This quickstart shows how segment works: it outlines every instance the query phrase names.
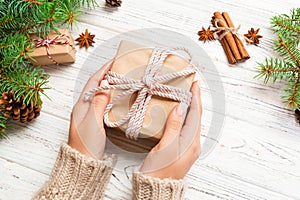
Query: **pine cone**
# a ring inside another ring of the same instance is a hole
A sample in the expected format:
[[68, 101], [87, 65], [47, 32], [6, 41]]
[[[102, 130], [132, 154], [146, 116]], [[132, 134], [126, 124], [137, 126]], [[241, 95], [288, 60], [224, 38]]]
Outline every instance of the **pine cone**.
[[296, 118], [300, 124], [300, 110], [297, 109], [295, 110]]
[[120, 7], [122, 3], [122, 1], [120, 0], [106, 0], [106, 4], [111, 6], [114, 7]]
[[4, 92], [1, 97], [0, 100], [0, 111], [4, 111], [4, 116], [8, 118], [9, 117], [11, 116], [13, 120], [15, 120], [19, 121], [23, 123], [27, 121], [29, 122], [30, 121], [34, 118], [38, 117], [40, 114], [41, 106], [37, 105], [38, 104], [33, 105], [29, 104], [30, 105], [27, 105], [23, 102], [24, 96], [20, 97], [22, 98], [15, 99], [14, 97], [14, 93], [12, 92]]

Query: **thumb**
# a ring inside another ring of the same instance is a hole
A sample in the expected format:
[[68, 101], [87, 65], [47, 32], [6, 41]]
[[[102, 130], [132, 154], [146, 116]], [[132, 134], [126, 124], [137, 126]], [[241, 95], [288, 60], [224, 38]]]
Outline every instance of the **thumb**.
[[166, 122], [165, 129], [164, 133], [158, 145], [159, 145], [159, 149], [165, 148], [177, 138], [181, 135], [180, 134], [182, 127], [184, 119], [184, 116], [186, 112], [186, 106], [182, 105], [184, 104], [179, 103], [178, 105], [173, 108], [168, 117]]
[[[110, 90], [104, 90], [94, 96], [90, 107], [86, 116], [91, 117], [92, 117], [97, 120], [96, 121], [102, 125], [103, 125], [103, 118], [105, 109], [108, 104], [110, 100], [110, 96], [111, 92]], [[106, 80], [103, 80], [100, 85], [108, 84]]]
[[95, 95], [94, 100], [93, 98], [92, 107], [91, 105], [90, 110], [93, 109], [93, 111], [96, 116], [95, 116], [97, 121], [100, 122], [102, 122], [103, 121], [104, 113], [105, 110], [107, 105], [108, 105], [110, 98], [110, 90], [106, 90], [106, 91], [101, 92], [101, 94]]

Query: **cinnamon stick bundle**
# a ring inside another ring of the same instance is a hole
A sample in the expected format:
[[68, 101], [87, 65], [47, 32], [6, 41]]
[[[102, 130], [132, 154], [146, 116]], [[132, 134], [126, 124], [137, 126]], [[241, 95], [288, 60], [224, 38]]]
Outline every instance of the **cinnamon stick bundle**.
[[[225, 35], [220, 41], [230, 64], [234, 64], [237, 62], [246, 60], [250, 58], [250, 57], [244, 46], [242, 42], [237, 35], [233, 34], [232, 33], [228, 31]], [[220, 27], [231, 28], [235, 28], [233, 23], [227, 12], [223, 12], [222, 14], [219, 12], [214, 12], [213, 21], [217, 20], [217, 25]], [[217, 34], [220, 36], [225, 32], [223, 31]]]

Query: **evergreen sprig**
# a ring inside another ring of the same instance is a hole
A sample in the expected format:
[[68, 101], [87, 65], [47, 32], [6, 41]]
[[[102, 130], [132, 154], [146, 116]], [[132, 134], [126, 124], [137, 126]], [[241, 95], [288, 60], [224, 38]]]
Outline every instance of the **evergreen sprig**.
[[300, 109], [300, 8], [296, 8], [291, 10], [290, 15], [283, 14], [276, 16], [271, 19], [271, 25], [274, 31], [277, 35], [278, 39], [274, 40], [274, 51], [279, 54], [280, 58], [267, 58], [264, 64], [259, 63], [258, 69], [259, 73], [257, 77], [262, 78], [263, 76], [266, 84], [270, 79], [273, 83], [274, 82], [279, 79], [280, 80], [287, 80], [285, 94], [282, 98], [286, 101], [288, 106], [293, 109]]
[[22, 34], [10, 34], [3, 38], [0, 42], [0, 64], [1, 68], [0, 69], [3, 71], [7, 68], [13, 67], [22, 64], [25, 60], [26, 53], [28, 52], [30, 48], [32, 43], [31, 43], [26, 35]]
[[[4, 92], [13, 92], [16, 99], [22, 96], [23, 102], [28, 105], [37, 103], [39, 105], [41, 102], [41, 96], [47, 88], [48, 76], [41, 67], [33, 67], [31, 63], [27, 60], [27, 53], [32, 51], [34, 47], [30, 39], [30, 34], [35, 33], [40, 37], [45, 38], [51, 30], [58, 32], [58, 28], [68, 27], [68, 28], [78, 21], [79, 17], [82, 13], [80, 8], [84, 7], [93, 8], [96, 4], [96, 0], [8, 0], [0, 0], [0, 86], [0, 99]], [[5, 131], [7, 127], [8, 119], [4, 116], [4, 112], [0, 110], [0, 136], [6, 136]]]
[[8, 91], [13, 91], [16, 99], [24, 95], [24, 100], [23, 98], [24, 103], [28, 105], [37, 103], [39, 106], [41, 102], [40, 93], [43, 94], [45, 89], [49, 89], [45, 85], [48, 81], [48, 77], [41, 68], [37, 67], [28, 67], [27, 60], [23, 63], [16, 67], [4, 71], [0, 76], [1, 80], [0, 87], [2, 93]]
[[0, 137], [7, 137], [6, 131], [5, 131], [7, 127], [7, 122], [8, 120], [5, 116], [4, 118], [2, 111], [0, 114]]

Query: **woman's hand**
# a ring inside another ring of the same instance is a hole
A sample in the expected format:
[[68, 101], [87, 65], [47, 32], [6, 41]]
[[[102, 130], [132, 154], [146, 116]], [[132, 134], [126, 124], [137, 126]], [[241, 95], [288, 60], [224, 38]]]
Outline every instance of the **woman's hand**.
[[105, 75], [112, 65], [112, 60], [106, 64], [92, 76], [90, 78], [84, 88], [77, 102], [74, 107], [71, 115], [71, 119], [68, 144], [73, 148], [86, 155], [91, 156], [97, 159], [102, 159], [104, 152], [105, 144], [106, 140], [106, 136], [103, 123], [103, 119], [104, 111], [110, 99], [110, 93], [108, 90], [97, 94], [93, 97], [92, 101], [84, 101], [84, 94], [95, 87], [99, 86]]
[[163, 136], [160, 141], [150, 152], [147, 156], [140, 170], [143, 173], [153, 177], [162, 178], [183, 179], [193, 164], [197, 159], [199, 157], [201, 148], [200, 143], [201, 120], [202, 114], [202, 107], [200, 95], [200, 90], [198, 81], [193, 83], [191, 90], [193, 96], [192, 99], [190, 108], [184, 126], [183, 124], [187, 108], [180, 104], [173, 109], [169, 115], [166, 124], [165, 130]]

